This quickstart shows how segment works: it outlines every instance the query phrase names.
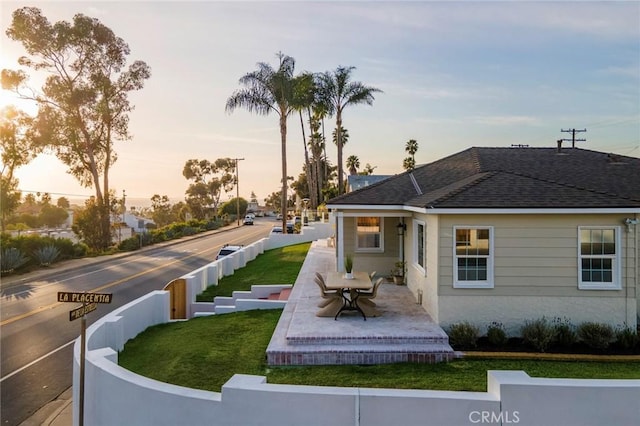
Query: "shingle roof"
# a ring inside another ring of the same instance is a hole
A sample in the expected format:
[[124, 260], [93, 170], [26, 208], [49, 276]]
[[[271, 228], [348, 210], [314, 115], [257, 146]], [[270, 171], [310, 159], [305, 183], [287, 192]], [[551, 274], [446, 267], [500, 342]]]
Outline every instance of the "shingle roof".
[[559, 154], [556, 148], [497, 148], [473, 147], [437, 161], [330, 200], [329, 205], [401, 205], [425, 208], [601, 208], [640, 207], [640, 159], [577, 148], [565, 148]]

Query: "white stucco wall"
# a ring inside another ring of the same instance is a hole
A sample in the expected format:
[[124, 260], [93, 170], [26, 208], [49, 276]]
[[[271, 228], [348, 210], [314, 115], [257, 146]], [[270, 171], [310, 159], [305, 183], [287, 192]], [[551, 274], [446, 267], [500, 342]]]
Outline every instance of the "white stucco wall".
[[[130, 424], [139, 426], [200, 425], [245, 426], [249, 425], [314, 426], [358, 425], [363, 426], [438, 426], [479, 424], [483, 418], [500, 418], [503, 425], [517, 416], [519, 425], [544, 425], [553, 424], [591, 426], [606, 424], [633, 424], [640, 416], [640, 380], [583, 380], [530, 378], [523, 372], [488, 372], [488, 392], [464, 392], [301, 386], [268, 384], [265, 377], [257, 376], [235, 375], [223, 387], [221, 393], [195, 390], [160, 382], [137, 375], [117, 365], [117, 355], [126, 342], [150, 326], [169, 321], [169, 292], [155, 291], [135, 300], [97, 320], [87, 331], [84, 411], [86, 424], [105, 426]], [[73, 425], [79, 425], [79, 385], [80, 343], [79, 338], [74, 345], [73, 366]]]
[[452, 324], [464, 321], [468, 321], [480, 327], [483, 334], [486, 330], [486, 326], [495, 321], [502, 323], [509, 335], [520, 336], [520, 327], [528, 320], [535, 320], [544, 316], [551, 321], [554, 317], [567, 318], [575, 325], [585, 321], [610, 324], [613, 328], [623, 324], [631, 317], [635, 318], [636, 314], [635, 306], [624, 298], [572, 297], [500, 296], [484, 297], [457, 295], [455, 296], [439, 296], [439, 324], [446, 331]]

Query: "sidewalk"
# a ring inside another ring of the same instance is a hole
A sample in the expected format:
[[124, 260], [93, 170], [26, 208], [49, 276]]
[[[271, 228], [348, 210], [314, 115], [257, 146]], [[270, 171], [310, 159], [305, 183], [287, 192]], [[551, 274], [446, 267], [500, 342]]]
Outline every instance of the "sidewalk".
[[70, 387], [54, 400], [42, 407], [30, 417], [20, 424], [20, 426], [71, 426], [73, 422], [72, 388]]

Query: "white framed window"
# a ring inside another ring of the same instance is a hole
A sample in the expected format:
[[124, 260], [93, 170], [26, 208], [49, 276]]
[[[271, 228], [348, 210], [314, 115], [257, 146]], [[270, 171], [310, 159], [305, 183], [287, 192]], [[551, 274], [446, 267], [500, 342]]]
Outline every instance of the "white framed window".
[[383, 219], [380, 217], [356, 217], [356, 250], [360, 252], [383, 252], [384, 248], [383, 243]]
[[621, 290], [620, 269], [620, 253], [621, 249], [620, 240], [620, 227], [599, 227], [586, 226], [578, 228], [578, 289], [601, 290]]
[[454, 288], [494, 288], [493, 275], [493, 227], [461, 226], [454, 227], [453, 263], [454, 277], [453, 284]]
[[426, 273], [426, 226], [425, 221], [415, 220], [413, 222], [413, 260], [414, 266], [421, 270], [423, 274]]

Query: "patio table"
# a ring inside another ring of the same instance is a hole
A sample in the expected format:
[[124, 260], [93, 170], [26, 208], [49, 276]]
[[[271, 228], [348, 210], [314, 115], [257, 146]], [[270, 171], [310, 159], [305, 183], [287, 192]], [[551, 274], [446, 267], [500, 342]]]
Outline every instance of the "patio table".
[[360, 312], [366, 322], [366, 315], [358, 303], [359, 293], [360, 290], [370, 290], [374, 287], [368, 273], [363, 271], [357, 271], [353, 272], [353, 279], [349, 279], [345, 278], [345, 274], [341, 272], [330, 271], [327, 275], [326, 286], [327, 290], [338, 290], [342, 296], [343, 302], [342, 306], [334, 317], [335, 320], [343, 311], [352, 310]]

